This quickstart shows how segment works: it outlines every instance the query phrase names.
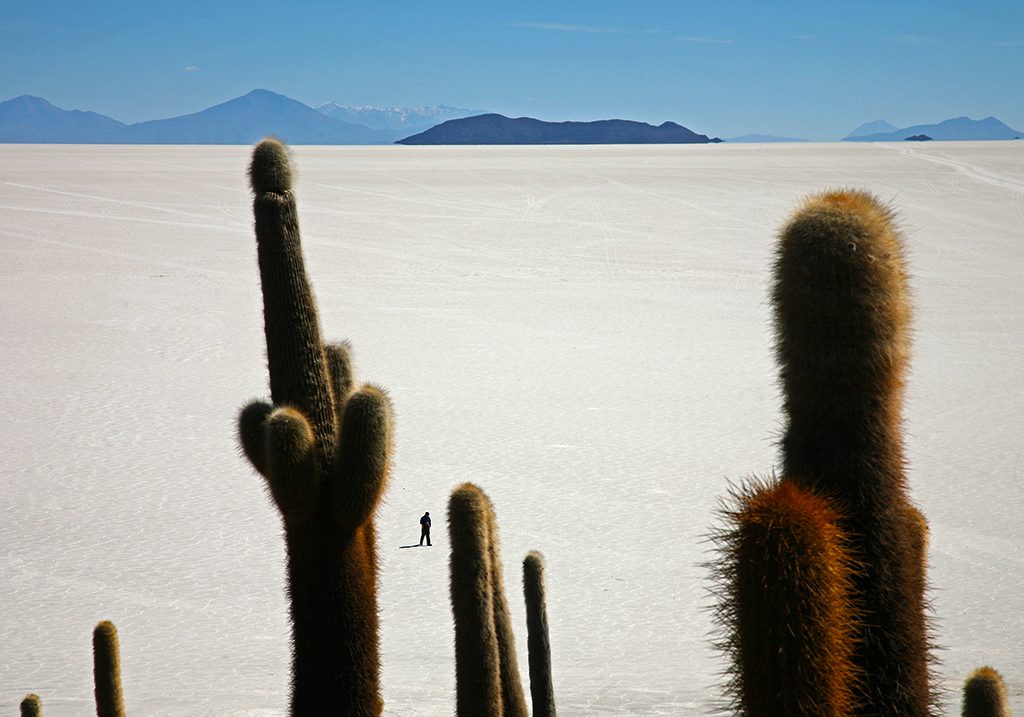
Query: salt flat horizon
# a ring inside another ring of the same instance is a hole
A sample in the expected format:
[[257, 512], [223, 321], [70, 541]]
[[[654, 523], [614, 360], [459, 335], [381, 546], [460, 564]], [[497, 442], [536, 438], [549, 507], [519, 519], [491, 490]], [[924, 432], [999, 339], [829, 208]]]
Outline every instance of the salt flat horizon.
[[[423, 716], [454, 712], [453, 632], [448, 597], [446, 506], [450, 488], [469, 479], [494, 500], [522, 673], [526, 676], [526, 635], [519, 564], [531, 548], [546, 555], [555, 698], [565, 715], [701, 715], [719, 705], [722, 660], [710, 646], [708, 536], [729, 483], [774, 470], [781, 422], [767, 295], [775, 233], [803, 197], [826, 188], [862, 187], [895, 206], [907, 245], [915, 310], [914, 347], [904, 412], [910, 495], [931, 522], [929, 569], [944, 714], [957, 713], [960, 683], [972, 668], [990, 663], [1006, 677], [1014, 709], [1024, 710], [1024, 658], [1019, 615], [1024, 607], [1024, 444], [1024, 382], [1019, 378], [1024, 334], [1024, 143], [947, 143], [526, 147], [292, 147], [305, 255], [327, 339], [351, 339], [359, 379], [387, 386], [396, 409], [395, 466], [378, 522], [384, 713]], [[0, 447], [0, 605], [0, 710], [13, 711], [27, 692], [40, 693], [48, 717], [92, 711], [91, 629], [110, 618], [120, 633], [127, 710], [156, 717], [284, 715], [288, 699], [289, 639], [281, 530], [276, 511], [234, 444], [234, 417], [247, 400], [267, 395], [262, 313], [247, 179], [248, 147], [0, 145], [0, 363], [0, 391], [7, 401]], [[424, 509], [435, 515], [434, 548], [412, 549]]]

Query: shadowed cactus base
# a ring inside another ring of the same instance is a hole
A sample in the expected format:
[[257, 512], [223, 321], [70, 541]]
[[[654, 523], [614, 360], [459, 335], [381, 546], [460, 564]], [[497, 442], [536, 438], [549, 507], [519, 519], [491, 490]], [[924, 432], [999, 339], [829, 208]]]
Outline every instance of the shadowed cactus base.
[[263, 477], [284, 524], [293, 646], [291, 715], [306, 717], [346, 714], [356, 717], [375, 717], [381, 713], [376, 541], [374, 519], [390, 470], [393, 417], [387, 392], [370, 384], [355, 389], [348, 343], [324, 345], [314, 296], [306, 275], [287, 149], [275, 140], [264, 140], [254, 149], [250, 172], [263, 303], [271, 402], [256, 401], [242, 409], [237, 433], [245, 456]]

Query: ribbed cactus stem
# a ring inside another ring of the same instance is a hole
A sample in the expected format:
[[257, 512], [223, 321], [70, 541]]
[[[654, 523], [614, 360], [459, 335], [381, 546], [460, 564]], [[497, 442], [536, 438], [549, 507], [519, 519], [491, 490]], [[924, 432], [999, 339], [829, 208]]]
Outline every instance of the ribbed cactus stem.
[[93, 634], [94, 678], [94, 693], [97, 717], [124, 717], [125, 711], [122, 692], [118, 632], [111, 621], [102, 621], [95, 628]]
[[42, 702], [40, 698], [37, 694], [29, 693], [22, 701], [20, 705], [20, 713], [21, 717], [42, 717]]
[[906, 493], [901, 410], [910, 346], [910, 307], [902, 244], [891, 211], [865, 192], [837, 191], [810, 197], [782, 231], [775, 265], [774, 304], [777, 354], [785, 400], [786, 427], [783, 439], [783, 474], [788, 480], [833, 499], [841, 509], [840, 525], [851, 540], [851, 549], [863, 566], [854, 577], [859, 606], [865, 616], [853, 660], [864, 673], [864, 693], [855, 714], [918, 717], [932, 714], [932, 696], [928, 673], [929, 645], [925, 613], [923, 544]]
[[973, 671], [964, 683], [961, 713], [962, 717], [1012, 717], [1008, 702], [1008, 696], [1005, 683], [1000, 673], [990, 666], [983, 666]]
[[531, 551], [523, 561], [523, 584], [528, 634], [528, 652], [530, 687], [532, 706], [532, 717], [556, 717], [556, 712], [551, 664], [551, 653], [546, 605], [545, 564], [543, 556], [538, 551]]

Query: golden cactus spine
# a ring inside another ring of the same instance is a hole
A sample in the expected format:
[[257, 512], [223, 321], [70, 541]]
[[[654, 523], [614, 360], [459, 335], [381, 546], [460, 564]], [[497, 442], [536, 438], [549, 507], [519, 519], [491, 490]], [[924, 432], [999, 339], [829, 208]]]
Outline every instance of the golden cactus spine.
[[93, 634], [94, 678], [94, 693], [97, 717], [124, 717], [125, 711], [122, 692], [118, 632], [111, 621], [102, 621], [95, 628]]
[[285, 146], [274, 140], [265, 140], [254, 148], [250, 172], [263, 303], [271, 402], [253, 402], [241, 410], [238, 435], [245, 455], [265, 480], [284, 523], [293, 644], [291, 714], [306, 716], [342, 714], [369, 717], [381, 715], [379, 633], [376, 593], [377, 563], [374, 517], [389, 474], [393, 420], [390, 402], [384, 390], [370, 384], [354, 390], [348, 344], [323, 344], [315, 301], [305, 270], [290, 165]]

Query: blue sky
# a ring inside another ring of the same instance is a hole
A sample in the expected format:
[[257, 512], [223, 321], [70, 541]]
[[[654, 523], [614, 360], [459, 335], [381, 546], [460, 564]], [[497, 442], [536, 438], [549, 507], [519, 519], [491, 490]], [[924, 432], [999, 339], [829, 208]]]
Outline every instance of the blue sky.
[[270, 89], [309, 104], [449, 105], [552, 120], [622, 118], [658, 123], [671, 119], [699, 132], [723, 136], [762, 133], [820, 139], [837, 139], [864, 121], [883, 118], [899, 126], [938, 121], [955, 116], [997, 116], [1012, 127], [1024, 130], [1024, 2], [874, 1], [761, 2], [690, 0], [460, 2], [391, 0], [384, 2], [236, 2], [148, 1], [6, 2], [0, 23], [0, 101], [24, 94], [41, 96], [66, 109], [92, 110], [129, 123], [195, 112], [258, 88]]

